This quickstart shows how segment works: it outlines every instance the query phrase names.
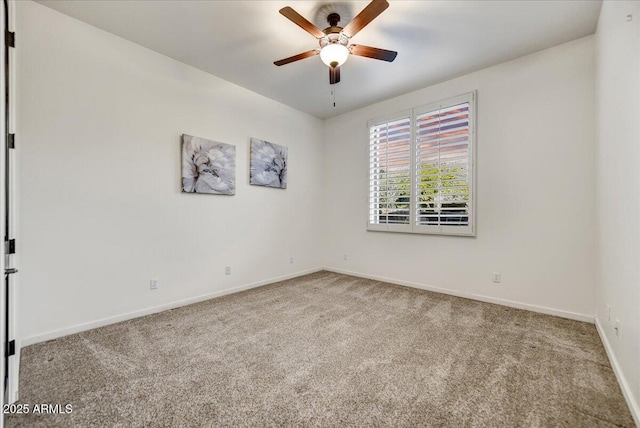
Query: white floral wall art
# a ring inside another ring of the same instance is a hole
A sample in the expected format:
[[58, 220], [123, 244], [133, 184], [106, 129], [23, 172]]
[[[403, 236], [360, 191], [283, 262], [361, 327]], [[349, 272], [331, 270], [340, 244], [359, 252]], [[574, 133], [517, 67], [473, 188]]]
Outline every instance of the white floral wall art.
[[182, 138], [182, 191], [188, 193], [201, 193], [231, 195], [235, 195], [235, 171], [236, 149], [234, 145], [226, 144], [184, 134]]
[[287, 185], [287, 163], [288, 151], [287, 147], [278, 145], [265, 141], [254, 138], [251, 138], [250, 145], [250, 184], [264, 186], [286, 189]]

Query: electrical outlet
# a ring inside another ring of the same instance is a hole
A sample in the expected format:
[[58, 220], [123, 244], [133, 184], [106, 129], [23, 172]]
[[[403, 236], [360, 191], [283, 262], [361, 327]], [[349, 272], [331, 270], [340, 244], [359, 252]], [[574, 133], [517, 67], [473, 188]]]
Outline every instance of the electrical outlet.
[[496, 283], [500, 283], [501, 281], [501, 273], [499, 272], [494, 272], [493, 275], [493, 282]]
[[290, 264], [293, 264], [294, 263], [294, 259], [292, 255], [290, 258]]
[[621, 322], [617, 319], [616, 318], [614, 330], [615, 330], [616, 337], [619, 337], [620, 323]]
[[158, 278], [154, 278], [150, 280], [150, 289], [155, 290], [153, 289], [158, 289], [159, 285], [159, 281]]
[[226, 266], [225, 269], [225, 275], [231, 275], [231, 268], [230, 266]]
[[347, 254], [344, 254], [343, 260], [346, 261], [348, 260], [348, 258]]

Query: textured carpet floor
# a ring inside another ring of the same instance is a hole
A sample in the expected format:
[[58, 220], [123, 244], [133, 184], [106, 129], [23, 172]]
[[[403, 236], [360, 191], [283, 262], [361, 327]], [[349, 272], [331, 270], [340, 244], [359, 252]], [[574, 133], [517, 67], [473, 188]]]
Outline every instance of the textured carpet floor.
[[489, 427], [544, 426], [588, 427], [635, 426], [593, 325], [485, 303], [328, 272], [318, 273], [30, 346], [22, 351], [20, 403], [72, 404], [72, 414], [10, 415], [7, 426], [111, 427], [246, 426], [404, 426]]

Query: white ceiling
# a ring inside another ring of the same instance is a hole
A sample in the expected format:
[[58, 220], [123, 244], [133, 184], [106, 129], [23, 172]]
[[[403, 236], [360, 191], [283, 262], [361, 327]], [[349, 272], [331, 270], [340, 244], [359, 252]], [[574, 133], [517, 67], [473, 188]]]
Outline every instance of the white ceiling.
[[46, 1], [40, 3], [141, 45], [320, 118], [326, 118], [565, 42], [595, 33], [602, 0], [572, 1], [410, 1], [389, 0], [390, 7], [352, 39], [353, 43], [399, 51], [394, 63], [353, 56], [341, 67], [341, 82], [335, 86], [336, 108], [333, 104], [327, 68], [317, 56], [279, 67], [274, 66], [273, 61], [316, 48], [317, 40], [278, 13], [283, 6], [290, 6], [321, 29], [327, 27], [324, 16], [336, 9], [342, 16], [341, 27], [367, 5], [369, 1], [347, 1], [337, 2], [289, 0], [285, 1], [98, 0], [88, 1], [64, 0]]

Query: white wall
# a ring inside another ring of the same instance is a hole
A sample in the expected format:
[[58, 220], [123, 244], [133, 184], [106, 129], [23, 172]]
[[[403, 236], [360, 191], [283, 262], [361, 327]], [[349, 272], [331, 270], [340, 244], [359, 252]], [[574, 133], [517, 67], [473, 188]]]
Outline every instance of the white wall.
[[[637, 422], [640, 427], [640, 187], [640, 3], [629, 1], [605, 1], [602, 7], [596, 36], [597, 48], [596, 98], [597, 112], [597, 185], [598, 217], [597, 221], [599, 261], [597, 305], [597, 324], [610, 354], [610, 358]], [[620, 321], [619, 335], [614, 330], [616, 320]], [[611, 320], [608, 315], [607, 306], [611, 307]], [[632, 21], [627, 21], [627, 15], [633, 15]]]
[[[322, 121], [68, 17], [33, 2], [19, 2], [19, 139], [21, 207], [20, 272], [20, 336], [26, 343], [58, 335], [80, 325], [312, 269], [319, 268], [319, 232], [323, 125]], [[182, 194], [180, 178], [180, 140], [182, 132], [232, 144], [237, 146], [237, 192], [235, 196]], [[253, 136], [289, 147], [289, 181], [287, 190], [248, 186], [248, 141]], [[151, 277], [160, 278], [160, 288], [153, 292], [148, 288]], [[224, 276], [224, 266], [232, 266], [232, 276]], [[296, 257], [289, 265], [289, 255]]]
[[[324, 264], [332, 269], [373, 277], [390, 278], [396, 282], [445, 289], [452, 293], [492, 301], [507, 301], [511, 304], [593, 321], [595, 292], [594, 89], [594, 37], [590, 36], [330, 119], [326, 123], [325, 179], [324, 198], [327, 209], [326, 259]], [[477, 238], [367, 232], [368, 140], [367, 120], [474, 90], [478, 90], [477, 157]], [[492, 283], [493, 271], [502, 272], [502, 284]]]

